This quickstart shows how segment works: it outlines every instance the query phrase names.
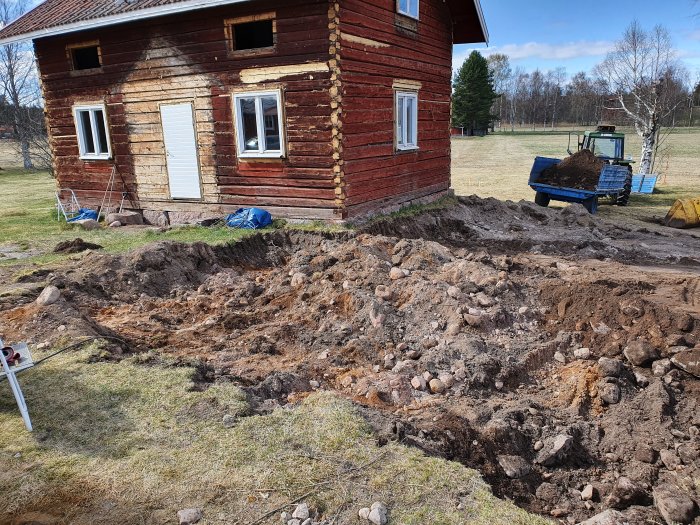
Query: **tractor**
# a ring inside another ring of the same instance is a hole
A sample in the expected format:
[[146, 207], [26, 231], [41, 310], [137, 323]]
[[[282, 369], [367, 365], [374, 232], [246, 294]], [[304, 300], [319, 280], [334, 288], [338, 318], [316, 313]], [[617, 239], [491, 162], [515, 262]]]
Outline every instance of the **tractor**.
[[[625, 186], [625, 191], [616, 198], [616, 204], [622, 206], [627, 205], [631, 191], [633, 170], [631, 157], [625, 158], [625, 134], [616, 132], [616, 126], [602, 125], [597, 127], [596, 131], [585, 131], [582, 141], [580, 135], [576, 134], [578, 150], [588, 149], [601, 159], [612, 165], [626, 166], [629, 172], [629, 179]], [[569, 133], [569, 144], [566, 151], [572, 156], [571, 145], [571, 140], [573, 133]]]

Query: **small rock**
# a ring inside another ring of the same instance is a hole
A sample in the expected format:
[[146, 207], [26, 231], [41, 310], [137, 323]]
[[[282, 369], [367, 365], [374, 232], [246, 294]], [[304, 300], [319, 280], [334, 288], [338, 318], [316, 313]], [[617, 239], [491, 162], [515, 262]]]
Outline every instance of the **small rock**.
[[619, 360], [605, 357], [601, 357], [598, 361], [598, 365], [601, 377], [618, 377], [622, 374], [623, 368], [623, 363]]
[[454, 286], [450, 286], [447, 290], [447, 295], [452, 298], [457, 299], [461, 297], [462, 293], [460, 289], [458, 287]]
[[519, 456], [503, 455], [499, 455], [497, 458], [499, 464], [509, 478], [514, 479], [522, 478], [531, 472], [531, 465], [523, 458]]
[[479, 327], [482, 323], [482, 318], [481, 316], [468, 313], [466, 313], [462, 315], [464, 320], [469, 326], [474, 327]]
[[231, 428], [235, 426], [238, 420], [236, 416], [228, 414], [227, 414], [223, 416], [222, 421], [224, 427], [227, 428]]
[[536, 463], [546, 466], [553, 466], [561, 462], [572, 448], [574, 442], [573, 437], [565, 434], [560, 434], [549, 442], [549, 447], [544, 447], [536, 459]]
[[427, 382], [426, 381], [423, 377], [419, 376], [414, 376], [416, 377], [412, 378], [411, 383], [412, 387], [417, 390], [422, 391], [426, 390], [427, 386]]
[[694, 501], [675, 487], [668, 485], [662, 485], [653, 489], [654, 504], [668, 525], [676, 524], [676, 523], [685, 525], [691, 523], [696, 513], [696, 506]]
[[565, 364], [566, 362], [566, 356], [561, 352], [557, 352], [554, 354], [554, 358], [557, 362]]
[[414, 360], [419, 360], [421, 357], [421, 352], [417, 350], [410, 350], [405, 353], [407, 359]]
[[361, 508], [358, 513], [358, 515], [361, 519], [368, 520], [371, 509], [369, 508]]
[[644, 388], [648, 386], [649, 385], [649, 381], [647, 377], [643, 374], [641, 372], [635, 371], [634, 374], [635, 379], [636, 383], [640, 388]]
[[402, 279], [406, 277], [406, 275], [402, 269], [398, 267], [394, 266], [395, 267], [392, 267], [390, 271], [389, 276], [391, 280], [397, 280]]
[[422, 375], [426, 382], [430, 382], [434, 377], [429, 371], [425, 371]]
[[427, 339], [423, 339], [421, 343], [423, 348], [427, 350], [435, 347], [438, 345], [438, 341], [434, 338], [425, 338]]
[[654, 449], [650, 446], [645, 444], [639, 444], [636, 449], [635, 454], [635, 459], [641, 462], [649, 464], [653, 464], [656, 460], [656, 453]]
[[625, 509], [632, 505], [644, 505], [648, 499], [644, 490], [627, 477], [621, 475], [617, 480], [606, 502], [610, 508], [621, 510]]
[[596, 492], [595, 488], [591, 484], [587, 484], [581, 492], [581, 497], [582, 501], [591, 501], [594, 499]]
[[599, 514], [598, 514], [587, 520], [579, 523], [578, 525], [619, 525], [625, 522], [624, 516], [620, 511], [609, 509]]
[[386, 507], [383, 503], [375, 502], [371, 507], [368, 519], [370, 522], [376, 525], [386, 525], [387, 521], [387, 513], [388, 511]]
[[118, 213], [111, 213], [107, 215], [105, 223], [110, 224], [118, 221], [121, 225], [142, 225], [144, 222], [143, 217], [140, 213], [128, 211]]
[[70, 223], [78, 225], [83, 229], [89, 231], [96, 230], [101, 228], [99, 222], [93, 219], [85, 219], [76, 221]]
[[55, 286], [51, 285], [44, 288], [44, 289], [36, 300], [36, 304], [40, 306], [47, 306], [55, 303], [59, 300], [61, 296], [61, 291]]
[[390, 301], [393, 297], [393, 293], [391, 289], [384, 285], [378, 285], [375, 290], [375, 296], [382, 299], [386, 301]]
[[504, 388], [504, 384], [503, 381], [496, 381], [494, 384], [496, 390], [500, 391]]
[[177, 512], [177, 515], [180, 525], [193, 525], [199, 522], [203, 518], [203, 513], [201, 509], [193, 508], [188, 509], [184, 509]]
[[659, 454], [660, 458], [662, 462], [666, 467], [668, 469], [672, 471], [682, 464], [681, 463], [680, 459], [673, 450], [661, 450]]
[[657, 349], [647, 341], [642, 340], [632, 341], [625, 349], [624, 352], [625, 357], [635, 366], [644, 367], [654, 360], [658, 359], [659, 355]]
[[445, 384], [439, 379], [432, 379], [429, 383], [429, 385], [430, 389], [433, 394], [441, 394], [445, 392], [446, 388]]
[[671, 359], [672, 364], [684, 371], [700, 379], [700, 347], [697, 347], [691, 350], [681, 351], [674, 355]]
[[311, 518], [308, 518], [302, 522], [301, 525], [312, 525], [312, 521]]
[[494, 305], [495, 303], [494, 299], [488, 296], [482, 292], [479, 292], [475, 297], [476, 300], [479, 305], [483, 307], [489, 307]]
[[446, 374], [441, 374], [437, 377], [444, 385], [447, 390], [453, 386], [455, 381], [453, 375], [448, 373], [444, 373]]
[[283, 525], [287, 525], [287, 524], [292, 518], [291, 514], [285, 511], [281, 513], [281, 521]]
[[115, 222], [109, 223], [109, 228], [120, 228], [122, 225], [122, 223], [118, 221], [113, 221]]
[[652, 372], [655, 377], [662, 377], [668, 373], [672, 368], [672, 364], [670, 359], [663, 359], [652, 362]]
[[294, 288], [295, 288], [299, 287], [306, 283], [308, 279], [306, 275], [305, 274], [300, 272], [297, 272], [292, 275], [291, 281], [290, 285]]
[[603, 402], [609, 405], [618, 404], [621, 399], [621, 389], [617, 384], [604, 382], [604, 383], [599, 384], [598, 388], [599, 396]]
[[539, 440], [535, 442], [533, 448], [535, 451], [539, 451], [543, 449], [544, 447], [544, 443], [541, 441]]
[[590, 358], [591, 354], [591, 352], [589, 348], [580, 348], [575, 350], [574, 351], [574, 356], [578, 359], [586, 360]]
[[297, 506], [292, 515], [292, 518], [296, 518], [302, 520], [306, 520], [309, 516], [309, 506], [305, 503], [301, 503], [297, 505]]
[[518, 309], [518, 313], [521, 315], [526, 315], [529, 313], [529, 309], [527, 306], [523, 306]]
[[311, 388], [316, 389], [320, 388], [320, 384], [319, 381], [314, 380], [310, 380], [312, 381], [309, 381], [309, 386], [310, 384]]

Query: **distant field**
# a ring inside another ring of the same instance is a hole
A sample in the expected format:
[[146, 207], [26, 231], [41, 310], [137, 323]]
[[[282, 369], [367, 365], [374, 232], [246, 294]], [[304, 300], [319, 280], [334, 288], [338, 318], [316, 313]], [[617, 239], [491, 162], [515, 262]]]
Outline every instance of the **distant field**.
[[1, 139], [0, 142], [0, 168], [5, 169], [22, 167], [22, 161], [15, 143], [13, 141]]
[[[513, 133], [498, 133], [483, 137], [454, 138], [452, 146], [452, 185], [458, 195], [475, 195], [512, 200], [534, 200], [534, 193], [527, 184], [534, 157], [538, 155], [545, 156], [562, 157], [567, 155], [568, 132], [561, 131], [532, 133], [534, 132], [517, 132]], [[700, 127], [676, 131], [667, 139], [668, 153], [657, 169], [661, 177], [656, 193], [651, 196], [633, 196], [627, 208], [601, 206], [600, 213], [604, 216], [617, 216], [622, 215], [647, 221], [655, 220], [664, 215], [675, 199], [686, 196], [700, 196]], [[631, 130], [627, 130], [626, 154], [638, 161], [641, 151], [641, 139]]]

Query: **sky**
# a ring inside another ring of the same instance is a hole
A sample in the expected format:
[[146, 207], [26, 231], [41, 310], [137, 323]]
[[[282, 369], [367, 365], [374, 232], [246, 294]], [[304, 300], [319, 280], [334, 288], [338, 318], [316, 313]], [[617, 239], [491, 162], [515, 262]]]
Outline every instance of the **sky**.
[[700, 2], [692, 0], [627, 0], [580, 2], [565, 0], [480, 0], [490, 35], [490, 45], [460, 45], [455, 48], [454, 67], [458, 68], [474, 48], [485, 54], [502, 53], [510, 55], [512, 67], [523, 67], [527, 72], [538, 68], [546, 71], [561, 66], [565, 67], [569, 76], [581, 71], [588, 72], [605, 57], [606, 53], [622, 35], [626, 27], [636, 18], [645, 29], [652, 29], [657, 23], [663, 25], [670, 31], [680, 59], [684, 62], [694, 81], [700, 74]]

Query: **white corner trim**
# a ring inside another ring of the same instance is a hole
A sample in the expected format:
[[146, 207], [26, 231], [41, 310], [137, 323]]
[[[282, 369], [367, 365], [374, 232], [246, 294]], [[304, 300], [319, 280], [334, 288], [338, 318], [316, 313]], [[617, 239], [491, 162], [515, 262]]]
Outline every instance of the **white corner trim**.
[[0, 45], [10, 44], [30, 40], [108, 26], [142, 19], [151, 18], [223, 5], [246, 2], [251, 0], [186, 0], [178, 3], [136, 10], [126, 13], [66, 24], [9, 37], [4, 39], [0, 39]]
[[476, 9], [486, 44], [489, 45], [489, 34], [488, 29], [483, 12], [480, 0], [474, 0], [475, 9]]

